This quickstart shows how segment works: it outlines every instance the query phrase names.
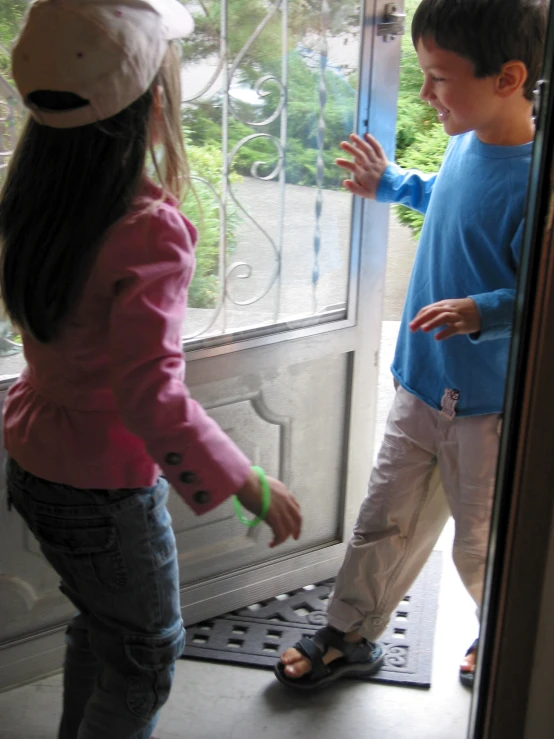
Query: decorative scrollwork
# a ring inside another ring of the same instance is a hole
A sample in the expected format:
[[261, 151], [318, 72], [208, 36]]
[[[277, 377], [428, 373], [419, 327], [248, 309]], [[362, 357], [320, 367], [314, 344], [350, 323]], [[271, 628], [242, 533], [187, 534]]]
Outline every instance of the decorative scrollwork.
[[311, 625], [318, 626], [326, 626], [328, 622], [328, 614], [324, 611], [312, 611], [308, 616], [308, 621]]
[[226, 60], [220, 55], [214, 72], [208, 81], [197, 93], [190, 97], [183, 97], [182, 103], [189, 104], [197, 101], [201, 98], [213, 87], [220, 75]]
[[[269, 134], [261, 133], [255, 133], [244, 138], [236, 144], [229, 156], [229, 169], [231, 169], [232, 163], [240, 149], [248, 143], [256, 139], [265, 139], [271, 142], [276, 147], [278, 158], [277, 163], [272, 171], [266, 176], [259, 175], [259, 168], [262, 166], [267, 166], [267, 162], [257, 161], [251, 166], [251, 175], [258, 180], [269, 181], [277, 178], [281, 172], [284, 164], [285, 152], [281, 142], [275, 137]], [[232, 192], [232, 186], [229, 191]]]
[[[230, 59], [229, 30], [230, 0], [220, 0], [220, 47], [215, 69], [201, 89], [183, 100], [186, 105], [199, 100], [221, 79], [222, 97], [222, 154], [224, 163], [220, 185], [208, 182], [200, 173], [192, 179], [207, 187], [217, 200], [221, 216], [221, 231], [219, 263], [217, 277], [221, 285], [215, 307], [210, 309], [209, 318], [203, 327], [187, 334], [183, 339], [190, 340], [209, 334], [226, 332], [228, 306], [251, 306], [264, 298], [277, 283], [278, 289], [276, 296], [276, 318], [278, 312], [284, 219], [286, 126], [287, 112], [287, 64], [288, 0], [271, 0], [263, 17], [234, 58]], [[257, 139], [266, 139], [275, 150], [275, 158], [269, 156], [250, 165], [250, 176], [257, 181], [280, 181], [280, 215], [277, 235], [273, 236], [239, 200], [233, 186], [233, 170], [237, 155], [242, 148]], [[255, 120], [256, 116], [244, 112], [237, 103], [236, 89], [242, 82], [240, 69], [252, 48], [280, 11], [282, 32], [282, 72], [280, 77], [274, 74], [262, 74], [250, 87], [262, 102], [272, 95], [276, 97], [276, 103], [268, 113], [263, 113], [263, 120]], [[250, 280], [254, 286], [257, 271], [255, 265], [240, 259], [229, 264], [227, 233], [229, 218], [228, 207], [232, 202], [243, 219], [261, 236], [261, 243], [266, 244], [274, 258], [274, 266], [263, 286], [255, 285], [256, 294], [246, 298], [237, 296], [236, 289], [239, 281]], [[233, 119], [253, 129], [253, 134], [244, 137], [233, 146], [230, 141], [230, 124]], [[281, 137], [259, 130], [281, 119]]]
[[[233, 296], [231, 288], [233, 278], [244, 280], [252, 277], [254, 273], [254, 268], [246, 262], [235, 262], [227, 268], [226, 273], [225, 296], [236, 306], [247, 306], [256, 303], [267, 295], [277, 280], [280, 274], [280, 249], [276, 242], [263, 227], [246, 209], [238, 199], [230, 183], [227, 191], [237, 207], [248, 221], [259, 231], [270, 246], [275, 256], [275, 266], [266, 285], [256, 296], [243, 300], [239, 300]], [[229, 155], [229, 171], [235, 157], [242, 146], [255, 139], [265, 139], [269, 141], [276, 147], [277, 155], [277, 163], [271, 172], [267, 175], [263, 176], [259, 174], [259, 167], [267, 166], [267, 162], [257, 161], [251, 166], [251, 174], [256, 179], [264, 181], [275, 179], [282, 171], [284, 164], [285, 152], [281, 142], [273, 136], [261, 132], [249, 135], [237, 143]]]
[[[19, 604], [23, 605], [23, 608], [28, 612], [32, 611], [39, 599], [35, 587], [28, 582], [20, 578], [2, 574], [0, 577], [0, 591], [2, 591], [2, 602], [7, 609], [14, 609], [14, 601]], [[16, 613], [11, 613], [12, 619]], [[8, 614], [5, 612], [6, 619]], [[9, 596], [12, 596], [10, 600]]]
[[[275, 283], [279, 275], [279, 268], [278, 263], [275, 267], [267, 284], [260, 293], [253, 297], [248, 299], [240, 300], [234, 297], [231, 292], [231, 280], [232, 278], [245, 280], [251, 278], [254, 273], [252, 266], [245, 262], [236, 262], [228, 267], [226, 274], [226, 280], [225, 293], [227, 298], [236, 306], [245, 306], [252, 305], [265, 297], [269, 292]], [[245, 270], [245, 273], [239, 274], [240, 270]], [[260, 226], [260, 230], [263, 231]]]
[[385, 648], [385, 664], [389, 667], [400, 669], [406, 668], [408, 661], [408, 648], [404, 646], [386, 645]]
[[278, 105], [275, 111], [261, 121], [249, 120], [242, 118], [236, 109], [233, 102], [231, 94], [229, 100], [230, 107], [235, 118], [246, 125], [254, 127], [264, 127], [270, 124], [276, 120], [281, 116], [286, 105], [287, 97], [286, 89], [280, 80], [273, 75], [265, 75], [257, 80], [253, 88], [254, 92], [261, 98], [267, 97], [271, 94], [270, 90], [262, 89], [270, 82], [274, 83], [278, 86], [280, 95]]
[[250, 121], [242, 119], [235, 108], [231, 94], [231, 87], [235, 76], [243, 60], [277, 12], [283, 4], [287, 5], [287, 0], [275, 0], [269, 11], [249, 38], [235, 59], [229, 71], [227, 82], [227, 88], [226, 92], [229, 102], [229, 106], [235, 119], [247, 125], [260, 127], [265, 126], [277, 119], [281, 114], [286, 104], [286, 90], [282, 82], [272, 75], [266, 75], [260, 78], [255, 84], [253, 89], [260, 97], [264, 97], [271, 93], [262, 90], [263, 86], [270, 81], [277, 83], [280, 89], [280, 98], [277, 110], [263, 121]]
[[[184, 104], [195, 104], [212, 91], [217, 91], [217, 105], [221, 104], [222, 122], [222, 168], [220, 181], [210, 183], [201, 170], [191, 179], [209, 189], [219, 208], [221, 229], [218, 261], [213, 263], [211, 279], [219, 281], [219, 286], [210, 293], [215, 306], [206, 311], [206, 320], [200, 311], [195, 319], [203, 321], [203, 325], [185, 336], [185, 340], [227, 331], [227, 308], [255, 305], [273, 290], [275, 321], [279, 317], [281, 309], [281, 283], [284, 234], [287, 131], [289, 31], [289, 0], [266, 0], [262, 17], [238, 52], [231, 56], [229, 38], [231, 0], [222, 0], [217, 6], [218, 29], [212, 29], [214, 38], [219, 34], [219, 49], [211, 55], [206, 73], [209, 78], [182, 100]], [[273, 152], [251, 164], [249, 175], [259, 182], [274, 181], [279, 183], [277, 226], [274, 231], [265, 225], [250, 206], [246, 207], [240, 202], [233, 184], [233, 170], [240, 149], [255, 140], [267, 140]], [[321, 0], [323, 50], [321, 54], [320, 116], [318, 130], [316, 233], [314, 244], [313, 290], [315, 295], [319, 278], [319, 251], [321, 247], [321, 223], [323, 188], [323, 150], [325, 135], [324, 111], [326, 102], [325, 80], [327, 33], [330, 22], [330, 0]], [[23, 107], [16, 91], [7, 79], [0, 76], [0, 180], [9, 161], [17, 140]], [[264, 252], [264, 268], [270, 262], [269, 275], [264, 272], [262, 285], [256, 278], [260, 273], [250, 259], [239, 258], [231, 262], [228, 246], [228, 231], [231, 207], [236, 207], [243, 221], [257, 233]], [[262, 41], [271, 24], [281, 25], [280, 42], [281, 72], [262, 70], [256, 75], [242, 73], [251, 57], [254, 45]], [[239, 104], [237, 91], [239, 86], [245, 87], [248, 77], [250, 90], [260, 102], [258, 114]], [[0, 325], [0, 354], [21, 350], [12, 335]], [[233, 119], [251, 128], [252, 134], [244, 137], [237, 143], [231, 140]], [[207, 6], [201, 2], [204, 13], [209, 16]], [[0, 46], [0, 52], [10, 55], [7, 50]], [[243, 290], [239, 291], [239, 280]]]
[[[215, 84], [218, 80], [227, 61], [224, 52], [223, 44], [220, 44], [219, 52], [215, 69], [213, 73], [200, 90], [189, 97], [183, 94], [182, 103], [187, 104], [191, 104], [197, 101], [205, 95]], [[206, 19], [209, 19], [209, 13], [203, 2], [200, 2], [200, 6]], [[227, 0], [224, 1], [224, 14], [226, 18]], [[182, 47], [186, 48], [188, 41], [182, 42]], [[225, 24], [221, 22], [220, 36]], [[215, 33], [216, 29], [210, 24], [211, 30]]]

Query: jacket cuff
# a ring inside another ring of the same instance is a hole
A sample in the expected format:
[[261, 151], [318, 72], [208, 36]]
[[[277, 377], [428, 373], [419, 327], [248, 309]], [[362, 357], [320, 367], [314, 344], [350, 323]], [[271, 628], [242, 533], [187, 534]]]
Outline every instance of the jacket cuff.
[[216, 508], [241, 489], [246, 482], [250, 472], [251, 462], [218, 427], [211, 440], [203, 440], [202, 445], [195, 446], [166, 443], [155, 450], [156, 454], [151, 454], [162, 469], [169, 483], [189, 507], [198, 515], [202, 515]]

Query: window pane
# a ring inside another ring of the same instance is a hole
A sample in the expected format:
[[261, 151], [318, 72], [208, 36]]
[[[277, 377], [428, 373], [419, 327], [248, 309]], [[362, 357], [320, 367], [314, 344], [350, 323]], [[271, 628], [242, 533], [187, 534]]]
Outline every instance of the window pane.
[[[334, 161], [340, 152], [338, 145], [355, 128], [360, 40], [360, 0], [206, 0], [185, 3], [196, 19], [196, 33], [183, 44], [183, 128], [194, 186], [181, 208], [202, 233], [197, 249], [197, 270], [191, 287], [184, 336], [188, 341], [211, 339], [253, 329], [264, 332], [278, 326], [335, 320], [346, 316], [350, 251], [351, 196], [341, 187], [342, 175]], [[10, 77], [9, 52], [27, 5], [27, 0], [0, 0], [0, 182], [17, 139], [24, 113]], [[1, 376], [17, 373], [22, 365], [18, 341], [8, 323], [0, 321]]]
[[182, 210], [200, 225], [202, 236], [197, 249], [198, 267], [191, 289], [185, 333], [186, 338], [204, 337], [325, 316], [330, 320], [346, 315], [350, 245], [351, 196], [341, 187], [342, 175], [334, 160], [339, 154], [339, 144], [355, 127], [360, 37], [360, 9], [358, 0], [207, 0], [188, 6], [195, 15], [197, 34], [184, 45], [183, 88], [184, 96], [183, 121], [196, 193], [188, 198]]

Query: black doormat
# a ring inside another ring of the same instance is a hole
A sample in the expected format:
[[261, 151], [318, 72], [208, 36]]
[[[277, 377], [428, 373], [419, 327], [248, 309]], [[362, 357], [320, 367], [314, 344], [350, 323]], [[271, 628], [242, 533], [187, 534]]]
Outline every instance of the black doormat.
[[[304, 636], [309, 636], [326, 624], [326, 605], [334, 583], [334, 578], [314, 585], [304, 587], [234, 612], [187, 627], [187, 639], [183, 658], [196, 659], [272, 669], [278, 661], [281, 653]], [[379, 640], [385, 650], [385, 662], [379, 673], [367, 680], [375, 682], [396, 684], [429, 689], [431, 681], [433, 649], [442, 561], [441, 552], [433, 552], [420, 576], [406, 597], [399, 605], [387, 629]]]

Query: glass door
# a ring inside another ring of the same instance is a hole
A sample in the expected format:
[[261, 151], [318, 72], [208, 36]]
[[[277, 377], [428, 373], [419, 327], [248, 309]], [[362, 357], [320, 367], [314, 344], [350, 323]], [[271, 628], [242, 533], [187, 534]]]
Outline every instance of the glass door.
[[[265, 530], [246, 531], [237, 521], [230, 504], [198, 518], [174, 495], [170, 506], [180, 554], [183, 613], [188, 624], [330, 576], [338, 570], [371, 470], [389, 207], [355, 200], [341, 188], [341, 173], [334, 164], [339, 142], [353, 130], [375, 134], [393, 158], [401, 39], [383, 29], [387, 4], [381, 0], [199, 0], [187, 4], [195, 16], [197, 32], [183, 47], [183, 127], [195, 187], [182, 208], [202, 232], [183, 336], [187, 362], [187, 383], [193, 393], [254, 462], [285, 481], [301, 500], [306, 519], [302, 539], [270, 551]], [[0, 623], [0, 686], [30, 679], [60, 664], [64, 619], [71, 609], [57, 590], [56, 577], [41, 558], [37, 546], [15, 514], [2, 515], [0, 545], [4, 581]], [[20, 109], [4, 67], [3, 161], [7, 162], [17, 131]], [[4, 392], [23, 363], [16, 336], [5, 325], [0, 364]]]

